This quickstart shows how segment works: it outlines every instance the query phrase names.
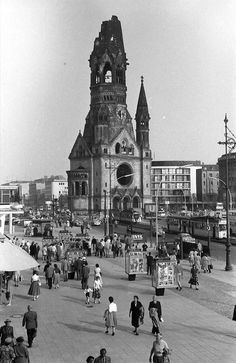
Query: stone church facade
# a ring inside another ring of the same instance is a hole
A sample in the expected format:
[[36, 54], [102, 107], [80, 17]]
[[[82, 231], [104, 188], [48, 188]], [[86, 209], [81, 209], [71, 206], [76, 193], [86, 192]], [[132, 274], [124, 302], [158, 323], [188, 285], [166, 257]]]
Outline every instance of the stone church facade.
[[89, 60], [91, 72], [90, 85], [90, 92], [91, 96], [90, 109], [87, 115], [83, 134], [79, 133], [69, 156], [70, 164], [70, 169], [67, 173], [68, 177], [68, 186], [69, 206], [72, 212], [77, 213], [86, 212], [90, 214], [106, 210], [121, 210], [133, 208], [142, 212], [145, 203], [151, 203], [151, 152], [149, 142], [149, 123], [150, 119], [143, 81], [141, 77], [141, 84], [135, 119], [136, 123], [136, 136], [133, 128], [132, 119], [127, 108], [126, 99], [126, 72], [128, 64], [124, 47], [121, 25], [117, 17], [112, 15], [112, 19], [102, 23], [101, 30], [94, 42], [94, 47]]

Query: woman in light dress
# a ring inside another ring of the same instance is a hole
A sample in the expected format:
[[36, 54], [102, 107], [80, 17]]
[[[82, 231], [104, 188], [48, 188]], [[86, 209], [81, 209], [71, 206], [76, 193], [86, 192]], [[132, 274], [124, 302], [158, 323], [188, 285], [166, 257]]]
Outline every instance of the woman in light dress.
[[31, 284], [28, 292], [29, 293], [27, 294], [32, 296], [34, 301], [39, 298], [40, 292], [40, 286], [41, 284], [40, 279], [38, 275], [38, 271], [34, 270], [31, 279]]

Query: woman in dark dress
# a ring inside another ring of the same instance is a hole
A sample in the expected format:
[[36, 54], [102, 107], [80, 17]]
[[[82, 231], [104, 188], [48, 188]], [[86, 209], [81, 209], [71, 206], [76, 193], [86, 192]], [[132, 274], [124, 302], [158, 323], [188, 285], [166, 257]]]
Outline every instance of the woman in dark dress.
[[143, 307], [140, 301], [139, 300], [138, 296], [134, 296], [134, 300], [131, 303], [129, 314], [130, 317], [131, 315], [131, 323], [134, 328], [135, 328], [134, 331], [135, 335], [139, 335], [138, 330], [138, 328], [140, 324], [140, 322], [143, 323], [143, 319], [144, 311]]
[[199, 270], [198, 269], [196, 266], [197, 265], [193, 265], [191, 269], [191, 277], [189, 281], [190, 287], [191, 289], [193, 284], [194, 286], [195, 284], [196, 290], [200, 289], [197, 287], [199, 286], [198, 277]]

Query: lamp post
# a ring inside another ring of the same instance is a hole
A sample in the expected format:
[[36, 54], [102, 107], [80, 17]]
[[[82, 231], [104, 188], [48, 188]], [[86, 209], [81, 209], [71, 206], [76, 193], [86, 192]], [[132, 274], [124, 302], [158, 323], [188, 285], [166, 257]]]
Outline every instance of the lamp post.
[[225, 123], [225, 141], [220, 141], [217, 143], [225, 145], [225, 150], [226, 180], [225, 184], [226, 194], [226, 226], [227, 230], [226, 251], [226, 262], [225, 271], [230, 271], [232, 270], [231, 259], [231, 249], [230, 251], [231, 244], [230, 240], [229, 211], [229, 200], [228, 185], [229, 181], [228, 164], [228, 146], [233, 143], [235, 147], [235, 141], [230, 141], [233, 140], [228, 138], [228, 131], [227, 122], [228, 124], [227, 114], [225, 114], [224, 125]]
[[105, 189], [103, 192], [104, 192], [104, 236], [108, 235], [107, 234], [107, 221], [106, 214], [107, 216], [106, 203], [106, 197], [107, 193]]
[[156, 239], [155, 244], [156, 244], [155, 248], [156, 246], [156, 250], [158, 250], [158, 246], [159, 242], [158, 237], [158, 195], [161, 184], [165, 181], [160, 181], [156, 190], [155, 189], [156, 193], [155, 205], [156, 213]]

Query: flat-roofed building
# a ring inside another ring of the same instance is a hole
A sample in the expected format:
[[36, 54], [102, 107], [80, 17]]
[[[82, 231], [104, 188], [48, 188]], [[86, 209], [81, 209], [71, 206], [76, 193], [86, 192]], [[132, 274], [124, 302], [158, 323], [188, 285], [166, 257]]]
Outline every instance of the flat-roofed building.
[[179, 161], [176, 160], [172, 161], [152, 161], [151, 176], [151, 190], [153, 203], [156, 203], [156, 196], [158, 196], [158, 204], [159, 208], [163, 208], [170, 211], [178, 211], [184, 208], [185, 209], [192, 210], [195, 208], [197, 200], [196, 197], [197, 192], [196, 181], [196, 171], [202, 168], [202, 165], [200, 161]]

